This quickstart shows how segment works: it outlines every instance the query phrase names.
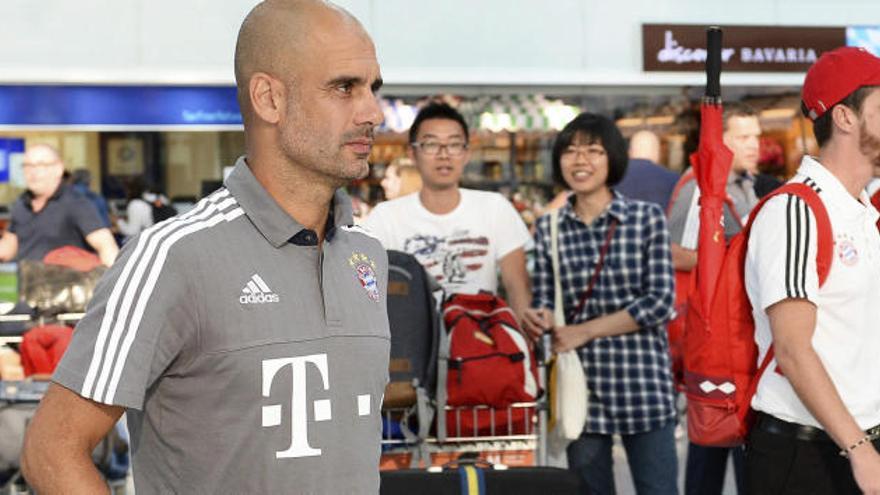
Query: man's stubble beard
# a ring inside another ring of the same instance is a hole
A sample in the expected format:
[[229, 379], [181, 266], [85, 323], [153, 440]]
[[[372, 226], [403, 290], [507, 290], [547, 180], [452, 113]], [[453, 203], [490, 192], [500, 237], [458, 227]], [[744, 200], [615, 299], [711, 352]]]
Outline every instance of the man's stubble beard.
[[310, 126], [304, 125], [296, 128], [288, 127], [282, 131], [281, 140], [281, 151], [290, 166], [299, 167], [325, 179], [327, 185], [336, 188], [348, 185], [351, 181], [366, 177], [369, 172], [369, 167], [366, 161], [353, 172], [350, 165], [343, 158], [343, 147], [341, 143], [335, 143], [329, 146], [318, 136], [310, 133]]

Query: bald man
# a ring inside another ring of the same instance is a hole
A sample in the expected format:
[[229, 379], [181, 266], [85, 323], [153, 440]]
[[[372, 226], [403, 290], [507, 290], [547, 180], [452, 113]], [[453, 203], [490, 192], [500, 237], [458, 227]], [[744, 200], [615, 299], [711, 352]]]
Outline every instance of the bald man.
[[383, 119], [375, 95], [382, 81], [373, 43], [363, 27], [347, 12], [322, 1], [269, 0], [256, 6], [241, 25], [235, 55], [235, 70], [246, 137], [246, 156], [240, 158], [222, 189], [201, 201], [191, 212], [148, 229], [125, 245], [119, 259], [100, 285], [27, 432], [22, 463], [26, 479], [41, 493], [107, 493], [106, 489], [88, 454], [125, 411], [131, 436], [135, 487], [138, 495], [161, 493], [378, 493], [382, 397], [387, 381], [390, 343], [386, 305], [387, 259], [381, 244], [353, 225], [350, 199], [339, 188], [367, 174], [374, 129]]
[[658, 136], [650, 131], [642, 130], [636, 132], [630, 139], [629, 162], [625, 176], [614, 189], [628, 197], [655, 203], [665, 210], [679, 176], [675, 173], [658, 164], [660, 158], [661, 146]]
[[49, 145], [39, 144], [30, 147], [26, 150], [23, 163], [24, 175], [27, 190], [13, 203], [9, 228], [0, 239], [0, 261], [23, 260], [42, 260], [47, 253], [59, 247], [70, 246], [95, 251], [105, 265], [110, 266], [119, 251], [112, 234], [89, 199], [62, 182], [64, 165], [58, 151]]

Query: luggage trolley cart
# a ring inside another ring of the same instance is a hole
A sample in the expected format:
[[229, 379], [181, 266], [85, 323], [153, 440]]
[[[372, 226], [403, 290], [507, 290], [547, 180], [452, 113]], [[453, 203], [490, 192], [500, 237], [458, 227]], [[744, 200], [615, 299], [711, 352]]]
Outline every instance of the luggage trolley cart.
[[[539, 402], [514, 403], [503, 410], [484, 405], [470, 406], [446, 406], [443, 413], [449, 420], [447, 436], [441, 439], [434, 428], [422, 445], [387, 428], [382, 440], [383, 452], [382, 469], [394, 469], [410, 467], [414, 456], [419, 455], [417, 451], [421, 448], [429, 457], [424, 460], [425, 467], [439, 466], [455, 460], [459, 455], [466, 454], [479, 457], [494, 464], [517, 466], [531, 466], [539, 464], [536, 453], [540, 435], [536, 418]], [[387, 426], [403, 416], [403, 410], [392, 410], [383, 411], [383, 421]], [[481, 431], [474, 427], [477, 417], [490, 414], [491, 422], [489, 428]]]
[[[25, 379], [23, 380], [0, 380], [0, 495], [27, 494], [33, 493], [21, 474], [19, 460], [23, 446], [25, 431], [38, 405], [48, 389], [50, 381]], [[23, 339], [22, 335], [33, 326], [42, 325], [49, 321], [73, 325], [82, 318], [84, 313], [62, 313], [49, 318], [13, 313], [0, 316], [0, 325], [8, 325], [0, 333], [0, 345], [19, 345]], [[98, 445], [93, 453], [93, 460], [104, 474], [110, 462], [110, 457], [115, 449], [128, 449], [127, 445], [120, 444], [120, 438], [114, 430]], [[126, 477], [106, 480], [112, 494], [121, 495], [126, 493]], [[19, 326], [10, 328], [10, 324]]]
[[[417, 493], [424, 495], [459, 493], [488, 493], [557, 494], [562, 495], [584, 493], [579, 477], [570, 471], [546, 466], [547, 399], [544, 393], [536, 402], [518, 403], [503, 409], [494, 409], [488, 406], [453, 407], [446, 406], [438, 417], [447, 419], [447, 435], [442, 439], [442, 432], [435, 427], [424, 443], [430, 456], [423, 469], [406, 469], [407, 462], [383, 464], [381, 495], [395, 495]], [[407, 456], [415, 456], [420, 446], [406, 440], [387, 436], [383, 439], [384, 459], [396, 455], [405, 460]], [[479, 414], [490, 414], [501, 419], [482, 431], [467, 428], [467, 424], [476, 425]], [[546, 361], [540, 348], [537, 353], [540, 383], [547, 384]], [[395, 412], [386, 411], [384, 421], [393, 419]], [[542, 340], [541, 348], [549, 343], [548, 338]]]
[[[536, 357], [538, 364], [538, 378], [544, 392], [535, 402], [514, 403], [505, 408], [496, 408], [486, 405], [462, 406], [450, 406], [445, 404], [445, 381], [439, 380], [437, 386], [437, 396], [433, 403], [435, 410], [444, 412], [434, 415], [431, 433], [423, 442], [394, 428], [388, 428], [403, 419], [403, 427], [415, 431], [418, 425], [406, 424], [407, 421], [418, 421], [418, 415], [407, 409], [388, 409], [383, 412], [384, 432], [382, 442], [383, 454], [382, 469], [395, 469], [418, 466], [418, 460], [414, 461], [414, 456], [428, 456], [424, 461], [425, 467], [440, 466], [454, 461], [461, 455], [481, 457], [493, 464], [504, 466], [546, 466], [547, 420], [549, 404], [547, 400], [548, 362], [544, 349], [550, 349], [549, 333], [536, 347]], [[447, 348], [441, 341], [441, 357], [438, 361], [440, 377], [446, 376], [445, 355]], [[489, 428], [478, 429], [479, 417], [489, 417]]]
[[[516, 403], [500, 410], [486, 405], [459, 407], [447, 406], [446, 381], [450, 344], [442, 317], [442, 305], [446, 294], [412, 254], [389, 250], [388, 310], [391, 333], [391, 383], [386, 390], [382, 412], [383, 433], [382, 444], [382, 469], [392, 469], [443, 464], [462, 453], [485, 453], [491, 462], [512, 465], [545, 465], [547, 393], [533, 402]], [[537, 345], [538, 382], [546, 392], [546, 361], [540, 348], [549, 345], [549, 337]], [[490, 421], [482, 421], [484, 428], [478, 431], [476, 418], [489, 415]], [[409, 394], [401, 400], [401, 389], [409, 389]]]

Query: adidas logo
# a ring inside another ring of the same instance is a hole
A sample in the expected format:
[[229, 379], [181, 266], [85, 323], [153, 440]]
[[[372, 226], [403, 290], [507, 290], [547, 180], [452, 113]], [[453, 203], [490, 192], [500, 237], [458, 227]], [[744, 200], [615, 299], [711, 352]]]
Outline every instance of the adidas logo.
[[242, 290], [242, 294], [239, 299], [240, 304], [257, 304], [276, 303], [280, 301], [279, 296], [272, 291], [258, 274], [254, 274]]

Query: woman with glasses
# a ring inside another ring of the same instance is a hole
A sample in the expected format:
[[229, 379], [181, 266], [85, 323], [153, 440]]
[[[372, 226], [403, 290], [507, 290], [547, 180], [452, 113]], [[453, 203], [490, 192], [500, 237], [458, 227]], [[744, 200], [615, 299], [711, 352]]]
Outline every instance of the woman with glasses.
[[[675, 417], [674, 396], [665, 326], [673, 311], [673, 277], [668, 234], [664, 213], [658, 205], [626, 198], [612, 189], [626, 173], [627, 146], [615, 123], [601, 116], [584, 112], [567, 125], [557, 137], [552, 151], [555, 180], [573, 193], [555, 216], [545, 215], [538, 220], [535, 237], [536, 265], [533, 277], [534, 303], [526, 313], [526, 327], [536, 339], [545, 330], [552, 330], [554, 351], [577, 350], [583, 364], [589, 390], [588, 414], [582, 435], [567, 447], [569, 467], [581, 477], [590, 494], [615, 494], [612, 460], [612, 435], [621, 435], [638, 494], [677, 494], [677, 461], [674, 436]], [[551, 217], [557, 220], [559, 274], [565, 325], [553, 325], [555, 286], [551, 249]]]

